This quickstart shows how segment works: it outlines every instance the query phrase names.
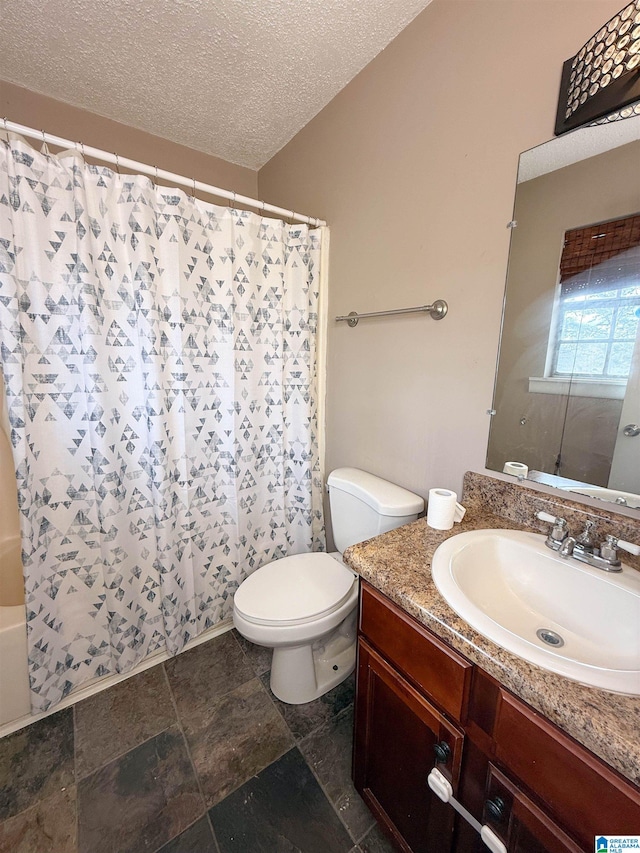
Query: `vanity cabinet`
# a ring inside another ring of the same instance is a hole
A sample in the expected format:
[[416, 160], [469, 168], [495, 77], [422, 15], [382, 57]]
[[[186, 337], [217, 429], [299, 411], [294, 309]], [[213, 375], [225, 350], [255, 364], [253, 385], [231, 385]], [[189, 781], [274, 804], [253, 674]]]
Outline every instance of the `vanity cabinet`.
[[401, 852], [412, 853], [431, 851], [458, 853], [487, 853], [477, 831], [447, 803], [442, 802], [429, 788], [427, 778], [435, 764], [451, 785], [454, 797], [478, 822], [489, 827], [511, 853], [575, 853], [593, 850], [595, 835], [640, 834], [640, 790], [446, 644], [367, 583], [362, 582], [354, 748], [354, 781], [357, 789]]
[[412, 853], [450, 850], [454, 838], [455, 814], [450, 805], [440, 801], [425, 781], [435, 763], [456, 790], [460, 779], [464, 735], [458, 723], [468, 700], [471, 683], [472, 666], [417, 624], [373, 589], [363, 584], [360, 624], [354, 750], [354, 779], [356, 788], [401, 851]]
[[442, 758], [441, 767], [456, 784], [460, 774], [463, 736], [461, 731], [451, 723], [363, 640], [359, 646], [358, 701], [359, 724], [356, 730], [356, 754], [362, 758], [356, 762], [355, 784], [368, 806], [393, 836], [400, 850], [424, 853], [429, 850], [445, 850], [450, 849], [454, 826], [454, 815], [450, 807], [436, 796], [424, 782], [434, 764], [436, 747]]

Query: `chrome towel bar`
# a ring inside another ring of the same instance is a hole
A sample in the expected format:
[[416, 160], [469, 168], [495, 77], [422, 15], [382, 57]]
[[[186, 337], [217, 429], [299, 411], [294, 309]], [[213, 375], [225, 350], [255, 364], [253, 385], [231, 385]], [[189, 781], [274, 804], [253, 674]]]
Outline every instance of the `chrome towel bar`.
[[448, 311], [448, 306], [445, 300], [437, 299], [432, 304], [408, 308], [364, 313], [351, 312], [347, 315], [342, 315], [335, 317], [336, 321], [346, 321], [350, 327], [355, 327], [358, 323], [359, 319], [374, 317], [426, 312], [435, 320], [440, 320], [444, 318]]

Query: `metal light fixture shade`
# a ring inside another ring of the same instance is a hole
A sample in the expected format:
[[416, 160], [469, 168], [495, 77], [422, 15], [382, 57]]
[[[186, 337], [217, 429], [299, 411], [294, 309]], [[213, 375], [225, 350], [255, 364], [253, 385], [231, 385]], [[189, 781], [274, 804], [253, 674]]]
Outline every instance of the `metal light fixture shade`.
[[577, 54], [564, 63], [563, 68], [555, 130], [556, 135], [599, 120], [612, 121], [640, 113], [640, 0], [632, 0], [593, 35]]

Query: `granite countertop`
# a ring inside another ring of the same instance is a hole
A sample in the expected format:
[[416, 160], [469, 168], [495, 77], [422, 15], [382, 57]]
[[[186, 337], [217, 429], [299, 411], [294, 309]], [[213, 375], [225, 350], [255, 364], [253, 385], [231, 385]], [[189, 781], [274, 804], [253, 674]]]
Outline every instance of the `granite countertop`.
[[495, 528], [539, 530], [488, 511], [477, 504], [469, 507], [464, 521], [447, 532], [430, 528], [423, 519], [351, 547], [344, 552], [344, 561], [372, 585], [467, 658], [478, 665], [518, 696], [634, 783], [640, 785], [640, 698], [613, 693], [582, 685], [538, 667], [510, 653], [476, 632], [449, 607], [436, 588], [431, 576], [431, 561], [435, 549], [450, 536], [470, 530]]

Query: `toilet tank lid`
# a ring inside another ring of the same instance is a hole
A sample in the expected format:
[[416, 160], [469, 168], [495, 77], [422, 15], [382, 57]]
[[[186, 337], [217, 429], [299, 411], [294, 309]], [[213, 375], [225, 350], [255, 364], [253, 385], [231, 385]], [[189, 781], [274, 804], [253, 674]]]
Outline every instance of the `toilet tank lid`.
[[345, 492], [358, 498], [367, 504], [382, 516], [401, 516], [419, 514], [424, 508], [424, 502], [423, 498], [397, 485], [364, 471], [353, 468], [340, 468], [333, 471], [329, 476], [327, 482], [328, 486]]

